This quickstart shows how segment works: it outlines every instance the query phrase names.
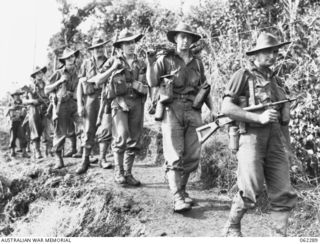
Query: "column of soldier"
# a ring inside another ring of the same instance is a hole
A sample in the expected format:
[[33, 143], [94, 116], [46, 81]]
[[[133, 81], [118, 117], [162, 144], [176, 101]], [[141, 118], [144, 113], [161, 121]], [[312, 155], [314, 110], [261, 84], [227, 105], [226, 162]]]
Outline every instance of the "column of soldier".
[[[55, 169], [64, 168], [64, 162], [62, 152], [66, 138], [71, 139], [71, 151], [63, 156], [82, 155], [81, 165], [75, 173], [82, 174], [87, 171], [91, 163], [89, 157], [95, 141], [99, 142], [99, 165], [108, 170], [112, 165], [106, 158], [107, 149], [111, 144], [114, 164], [114, 181], [121, 185], [139, 186], [141, 182], [133, 177], [132, 169], [136, 154], [140, 148], [140, 141], [143, 125], [144, 106], [149, 88], [156, 87], [161, 88], [157, 104], [157, 120], [161, 121], [161, 128], [163, 136], [163, 149], [167, 179], [173, 198], [173, 210], [179, 213], [190, 210], [195, 202], [186, 191], [186, 187], [190, 173], [196, 170], [199, 165], [201, 146], [195, 129], [202, 125], [201, 106], [205, 103], [210, 110], [213, 120], [214, 116], [212, 97], [207, 92], [210, 86], [205, 77], [203, 64], [200, 58], [192, 54], [189, 47], [202, 38], [188, 25], [180, 22], [175, 29], [167, 32], [167, 39], [176, 45], [175, 51], [156, 55], [148, 52], [144, 60], [140, 60], [135, 53], [135, 46], [144, 34], [134, 34], [126, 29], [121, 31], [113, 46], [116, 50], [116, 54], [110, 57], [105, 57], [105, 40], [94, 38], [90, 49], [92, 57], [84, 62], [79, 73], [74, 65], [80, 51], [66, 48], [59, 59], [64, 65], [53, 74], [46, 83], [42, 78], [46, 71], [46, 67], [36, 69], [31, 75], [34, 80], [34, 89], [28, 91], [28, 97], [21, 102], [19, 91], [12, 94], [16, 109], [22, 104], [28, 105], [28, 119], [30, 130], [30, 137], [37, 158], [41, 158], [40, 147], [40, 137], [49, 142], [47, 128], [48, 120], [44, 113], [51, 113], [54, 133], [52, 150], [55, 154], [57, 162]], [[247, 67], [240, 69], [232, 76], [225, 89], [221, 112], [233, 120], [235, 125], [245, 124], [245, 128], [238, 137], [240, 147], [237, 149], [238, 167], [237, 175], [239, 191], [234, 197], [229, 217], [223, 233], [227, 236], [242, 236], [240, 222], [247, 210], [254, 207], [258, 197], [266, 185], [271, 204], [271, 230], [274, 235], [286, 235], [289, 215], [296, 203], [297, 197], [291, 186], [289, 175], [289, 159], [284, 149], [285, 143], [281, 131], [288, 128], [289, 116], [288, 104], [284, 103], [271, 108], [264, 107], [256, 112], [243, 109], [243, 102], [247, 106], [282, 101], [287, 95], [281, 86], [277, 76], [272, 72], [271, 67], [276, 61], [278, 50], [290, 42], [281, 42], [272, 34], [264, 32], [258, 37], [255, 47], [245, 53], [253, 58]], [[12, 111], [11, 148], [14, 156], [14, 139], [19, 136], [21, 124]], [[81, 150], [76, 148], [76, 132], [82, 128], [81, 139]], [[25, 157], [26, 142], [21, 137], [23, 153]], [[52, 109], [47, 109], [50, 96]]]

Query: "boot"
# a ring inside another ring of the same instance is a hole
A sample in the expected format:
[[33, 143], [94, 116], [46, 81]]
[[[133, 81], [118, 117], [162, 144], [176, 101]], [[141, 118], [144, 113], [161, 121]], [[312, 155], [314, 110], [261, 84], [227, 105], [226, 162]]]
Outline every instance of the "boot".
[[32, 142], [34, 143], [34, 158], [38, 159], [42, 158], [41, 152], [40, 149], [40, 141], [36, 141]]
[[80, 146], [75, 154], [72, 155], [73, 158], [81, 158], [83, 153], [83, 147]]
[[64, 167], [64, 162], [62, 156], [62, 152], [60, 151], [56, 151], [58, 152], [55, 152], [57, 159], [56, 166], [55, 164], [54, 169], [60, 169]]
[[114, 152], [114, 162], [115, 166], [114, 175], [114, 179], [117, 184], [125, 184], [126, 182], [126, 180], [124, 176], [123, 161], [124, 157], [124, 153]]
[[99, 143], [99, 152], [100, 156], [99, 161], [99, 166], [104, 169], [108, 169], [112, 168], [112, 163], [107, 161], [106, 159], [106, 155], [108, 147], [108, 144], [104, 142], [100, 142], [102, 143]]
[[234, 199], [231, 207], [228, 220], [226, 225], [224, 228], [224, 236], [229, 237], [241, 237], [243, 236], [241, 232], [241, 220], [246, 212], [248, 210], [243, 207], [244, 204], [240, 201], [242, 201], [241, 197], [238, 192]]
[[124, 163], [125, 171], [124, 175], [125, 175], [126, 182], [128, 185], [135, 186], [140, 186], [141, 184], [141, 182], [135, 179], [132, 174], [132, 169], [135, 156], [135, 153], [133, 152], [126, 152], [125, 155]]
[[81, 166], [77, 169], [76, 173], [79, 174], [81, 174], [86, 173], [90, 165], [89, 154], [90, 156], [91, 149], [86, 148], [83, 150], [82, 161]]
[[189, 195], [186, 191], [186, 187], [190, 174], [190, 173], [183, 172], [181, 178], [181, 193], [184, 198], [184, 201], [192, 206], [194, 204], [194, 200], [193, 199], [189, 197]]
[[28, 142], [27, 145], [26, 152], [31, 153], [30, 144], [30, 142]]
[[73, 137], [70, 137], [71, 144], [71, 148], [68, 152], [64, 154], [64, 157], [73, 157], [71, 156], [77, 152], [76, 147], [76, 136], [71, 136]]
[[181, 172], [180, 172], [176, 170], [168, 170], [167, 175], [168, 180], [169, 184], [169, 187], [173, 195], [174, 199], [174, 212], [183, 212], [187, 211], [191, 209], [191, 205], [185, 202], [182, 194], [181, 193]]
[[289, 211], [277, 212], [279, 211], [271, 211], [270, 219], [271, 217], [270, 235], [273, 237], [286, 237], [287, 235], [288, 220], [290, 213]]
[[52, 149], [49, 145], [48, 143], [49, 142], [45, 143], [45, 153], [46, 157], [53, 156]]
[[25, 158], [30, 158], [30, 157], [26, 151], [26, 148], [22, 148], [22, 157]]
[[10, 153], [11, 157], [15, 157], [16, 155], [15, 148], [11, 148], [10, 151]]

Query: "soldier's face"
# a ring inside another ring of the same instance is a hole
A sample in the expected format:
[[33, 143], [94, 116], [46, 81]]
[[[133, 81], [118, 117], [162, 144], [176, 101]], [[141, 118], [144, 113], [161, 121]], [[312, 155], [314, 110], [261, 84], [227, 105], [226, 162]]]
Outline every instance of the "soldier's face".
[[278, 48], [269, 48], [271, 49], [267, 49], [259, 51], [256, 55], [256, 60], [259, 64], [260, 66], [265, 67], [269, 67], [273, 65], [276, 61], [276, 59], [278, 55]]
[[65, 59], [65, 63], [67, 67], [73, 66], [75, 62], [75, 55], [70, 56], [69, 58]]
[[18, 101], [21, 100], [20, 97], [20, 95], [15, 94], [14, 96], [13, 94], [13, 99], [14, 101]]
[[177, 45], [177, 49], [180, 50], [185, 50], [189, 49], [191, 44], [192, 44], [193, 39], [191, 35], [184, 33], [180, 33], [176, 34], [175, 38], [174, 38]]
[[105, 52], [104, 54], [105, 49], [104, 46], [101, 46], [97, 47], [93, 49], [93, 54], [95, 58], [96, 56], [96, 58], [104, 56]]
[[44, 88], [45, 84], [43, 80], [41, 79], [37, 80], [36, 79], [34, 83], [36, 83], [34, 84], [38, 86], [36, 87], [43, 88]]
[[40, 72], [35, 75], [35, 80], [42, 80], [44, 76], [44, 73], [42, 72]]
[[135, 41], [132, 41], [128, 42], [123, 42], [121, 48], [122, 46], [122, 50], [125, 55], [130, 55], [134, 54], [136, 45]]

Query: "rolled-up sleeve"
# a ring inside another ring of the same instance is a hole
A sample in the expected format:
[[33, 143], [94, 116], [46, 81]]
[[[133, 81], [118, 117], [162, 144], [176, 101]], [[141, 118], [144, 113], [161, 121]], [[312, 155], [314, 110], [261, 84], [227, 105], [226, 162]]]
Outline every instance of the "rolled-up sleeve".
[[234, 73], [230, 80], [227, 84], [225, 88], [224, 95], [223, 97], [230, 97], [236, 100], [240, 97], [238, 96], [242, 96], [246, 95], [245, 92], [248, 86], [246, 77], [246, 72], [244, 69], [240, 69]]
[[87, 64], [87, 60], [86, 60], [82, 63], [78, 77], [80, 78], [85, 77], [86, 77], [86, 72], [87, 68], [86, 70]]
[[157, 85], [159, 85], [159, 81], [161, 76], [166, 74], [165, 56], [160, 56], [153, 65], [154, 65], [154, 74], [157, 81]]

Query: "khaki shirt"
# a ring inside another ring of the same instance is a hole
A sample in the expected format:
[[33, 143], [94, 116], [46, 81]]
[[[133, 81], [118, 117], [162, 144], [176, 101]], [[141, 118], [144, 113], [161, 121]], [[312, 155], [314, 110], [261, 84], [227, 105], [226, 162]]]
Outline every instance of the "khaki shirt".
[[62, 98], [68, 96], [66, 95], [71, 95], [72, 98], [76, 100], [76, 91], [79, 79], [75, 67], [74, 69], [70, 71], [64, 65], [64, 67], [54, 72], [52, 76], [48, 79], [50, 84], [54, 83], [59, 80], [62, 76], [62, 75], [66, 75], [68, 77], [67, 81], [57, 87], [55, 91], [58, 97]]
[[[264, 104], [279, 101], [284, 99], [283, 94], [283, 90], [278, 84], [278, 79], [275, 75], [270, 69], [260, 70], [252, 63], [245, 69], [241, 69], [235, 72], [226, 86], [224, 93], [224, 97], [227, 96], [232, 97], [235, 104], [239, 104], [239, 97], [242, 96], [249, 98], [250, 94], [249, 89], [249, 80], [251, 79], [253, 82], [254, 91], [255, 95], [255, 104]], [[255, 105], [249, 103], [249, 105]]]
[[46, 95], [44, 91], [45, 83], [44, 81], [37, 81], [40, 82], [43, 84], [43, 88], [42, 88], [36, 84], [35, 83], [36, 82], [35, 80], [33, 85], [32, 84], [32, 89], [31, 94], [30, 94], [33, 99], [37, 99], [41, 105], [42, 104], [48, 105], [49, 103], [49, 99]]
[[106, 68], [109, 69], [112, 65], [114, 63], [115, 59], [120, 59], [122, 65], [118, 69], [124, 68], [125, 70], [126, 82], [129, 83], [133, 82], [135, 80], [140, 81], [146, 84], [145, 71], [146, 73], [146, 66], [144, 62], [135, 56], [133, 61], [130, 65], [126, 60], [125, 57], [121, 56], [114, 56], [108, 60], [106, 64]]
[[118, 55], [120, 56], [115, 56], [109, 59], [106, 64], [106, 68], [108, 69], [112, 66], [116, 59], [120, 59], [121, 63], [121, 67], [118, 67], [118, 70], [124, 69], [125, 81], [127, 85], [127, 94], [124, 96], [119, 96], [114, 99], [111, 104], [112, 108], [120, 108], [124, 111], [128, 111], [136, 105], [136, 99], [143, 99], [144, 102], [147, 96], [141, 96], [138, 92], [134, 90], [132, 85], [133, 81], [139, 81], [145, 85], [147, 84], [146, 79], [146, 66], [144, 62], [135, 56], [131, 64], [128, 63], [125, 57]]
[[[99, 61], [99, 66], [97, 61], [93, 57], [88, 59], [84, 61], [83, 65], [82, 65], [79, 77], [81, 78], [84, 77], [88, 79], [92, 78], [93, 77], [99, 73], [101, 73], [107, 70], [106, 65], [107, 57], [105, 56], [100, 60]], [[88, 81], [82, 81], [81, 83], [84, 94], [85, 95], [90, 95], [96, 93], [96, 92], [101, 93], [103, 84], [96, 86], [96, 84], [87, 82]]]
[[26, 115], [26, 110], [22, 103], [21, 99], [20, 101], [14, 101], [12, 105], [9, 105], [8, 111], [7, 114], [12, 122], [18, 121], [22, 121]]
[[156, 77], [158, 81], [158, 87], [160, 84], [160, 77], [168, 74], [177, 69], [181, 69], [174, 75], [173, 82], [173, 89], [174, 93], [181, 94], [191, 94], [196, 95], [201, 85], [206, 82], [206, 77], [205, 77], [203, 64], [201, 60], [193, 55], [190, 62], [186, 64], [182, 58], [176, 53], [171, 53], [173, 54], [164, 55], [157, 59], [154, 65], [154, 69]]

